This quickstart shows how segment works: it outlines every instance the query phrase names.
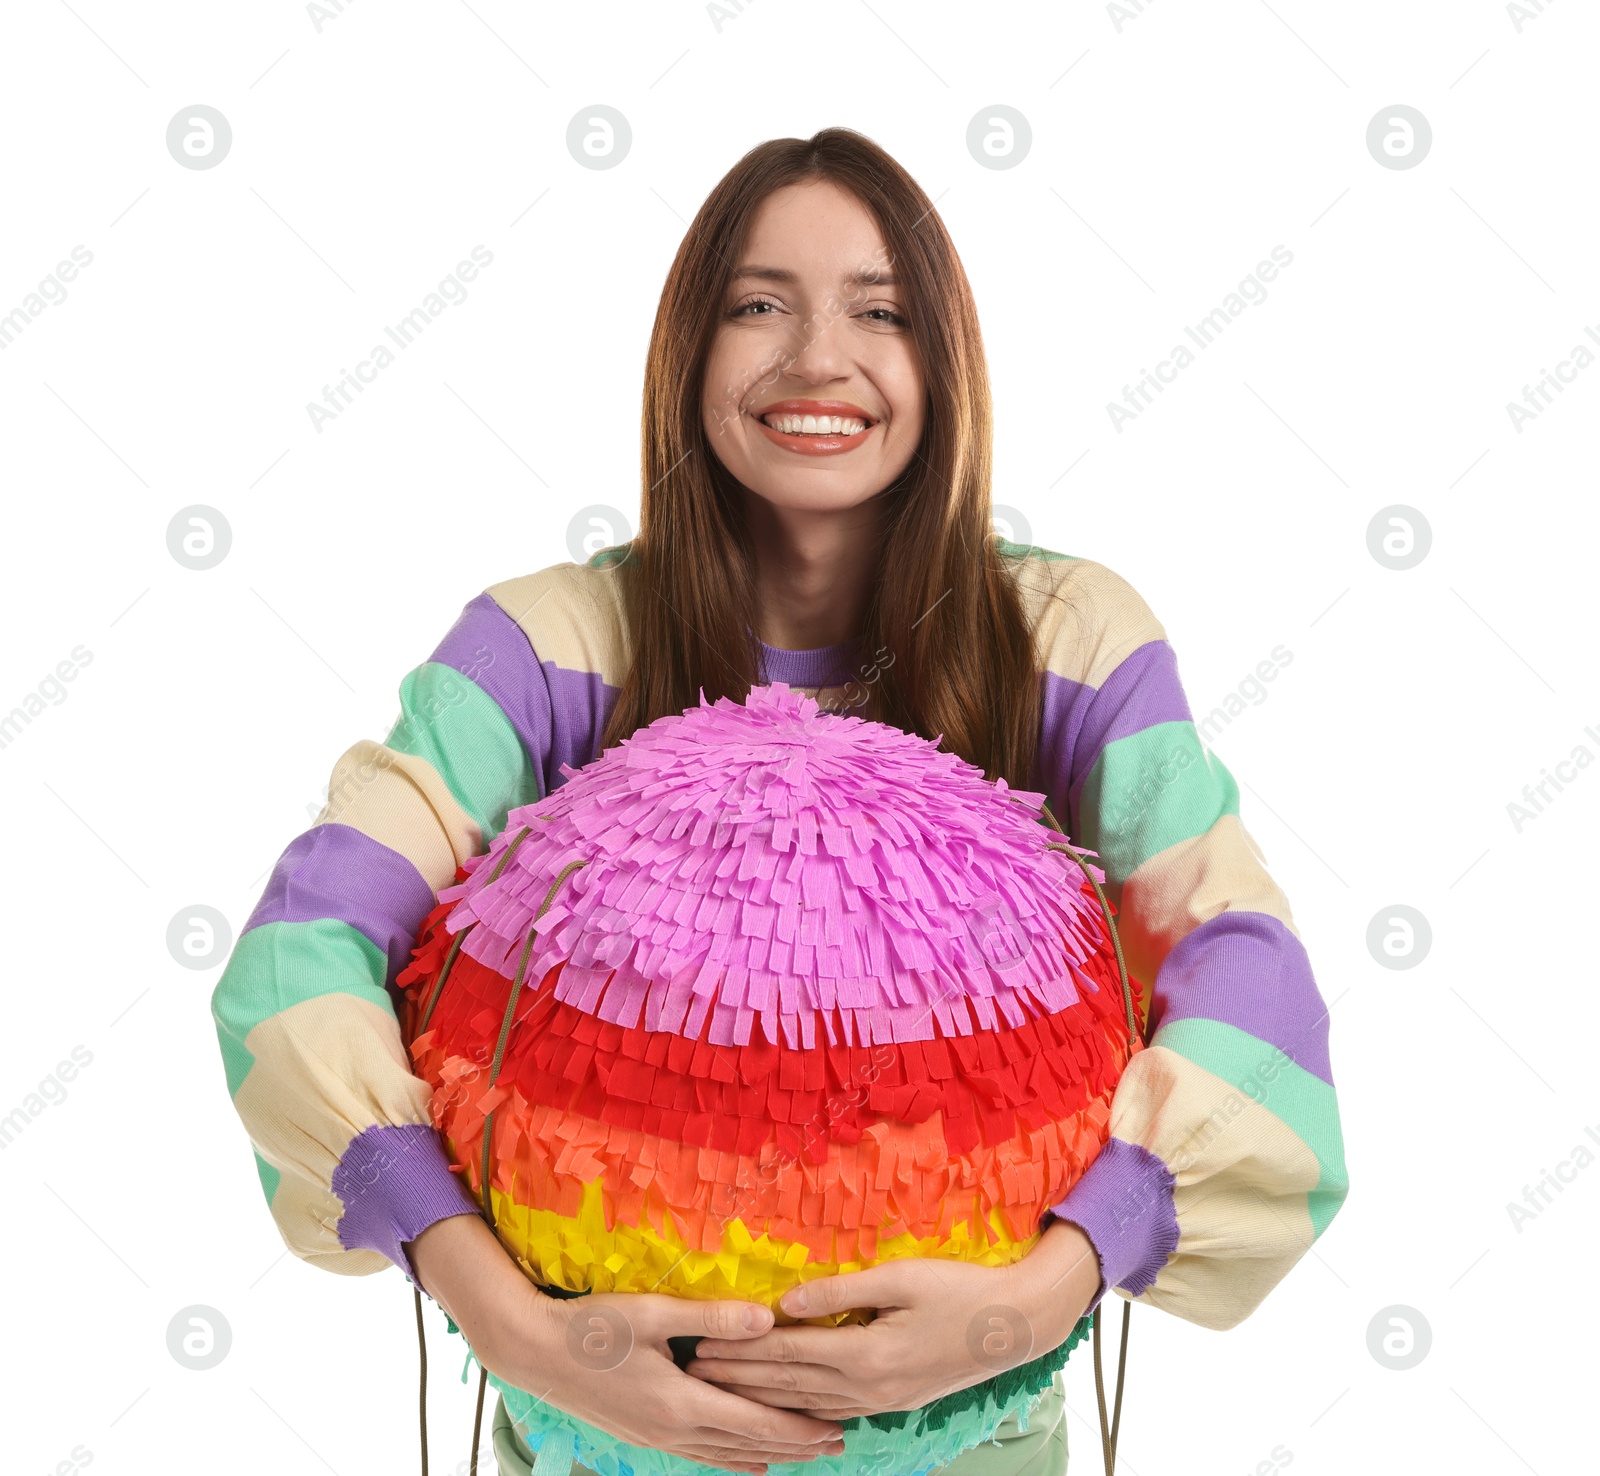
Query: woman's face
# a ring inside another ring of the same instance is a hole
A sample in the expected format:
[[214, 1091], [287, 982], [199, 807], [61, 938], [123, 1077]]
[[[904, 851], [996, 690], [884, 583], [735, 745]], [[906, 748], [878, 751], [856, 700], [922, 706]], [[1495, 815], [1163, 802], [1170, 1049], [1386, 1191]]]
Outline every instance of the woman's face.
[[872, 215], [854, 195], [829, 183], [810, 181], [773, 191], [757, 210], [723, 303], [702, 389], [702, 414], [707, 435], [718, 458], [743, 486], [778, 507], [811, 512], [857, 506], [891, 484], [909, 464], [923, 432], [925, 386], [888, 251]]

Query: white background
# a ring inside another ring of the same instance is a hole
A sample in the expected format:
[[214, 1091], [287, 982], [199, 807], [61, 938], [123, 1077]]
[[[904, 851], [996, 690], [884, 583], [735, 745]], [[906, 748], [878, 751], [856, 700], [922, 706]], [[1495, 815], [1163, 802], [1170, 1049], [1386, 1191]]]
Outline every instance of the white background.
[[[1327, 1234], [1251, 1319], [1223, 1334], [1136, 1309], [1122, 1457], [1132, 1475], [1244, 1476], [1284, 1446], [1297, 1473], [1591, 1469], [1594, 1165], [1519, 1231], [1505, 1207], [1600, 1126], [1594, 1079], [1593, 765], [1518, 830], [1506, 806], [1600, 726], [1591, 626], [1598, 365], [1518, 432], [1505, 407], [1600, 325], [1594, 207], [1596, 15], [1574, 0], [1517, 23], [1501, 3], [1153, 2], [1118, 24], [1101, 4], [982, 6], [759, 1], [717, 25], [702, 4], [353, 3], [317, 26], [303, 6], [24, 1], [6, 7], [0, 314], [12, 311], [79, 244], [94, 261], [0, 352], [7, 560], [0, 712], [20, 703], [80, 644], [93, 659], [0, 754], [15, 944], [0, 1051], [0, 1115], [22, 1105], [74, 1046], [93, 1061], [3, 1149], [7, 1470], [44, 1473], [74, 1459], [128, 1473], [416, 1470], [415, 1356], [410, 1289], [398, 1273], [338, 1279], [284, 1252], [228, 1096], [207, 1001], [218, 971], [180, 968], [164, 942], [176, 913], [206, 903], [242, 927], [280, 850], [310, 822], [333, 762], [353, 740], [387, 733], [401, 680], [486, 585], [566, 559], [572, 515], [600, 503], [636, 521], [641, 366], [659, 287], [687, 222], [713, 183], [755, 142], [847, 123], [886, 145], [936, 199], [974, 283], [996, 387], [996, 502], [1019, 510], [1043, 546], [1101, 560], [1132, 581], [1166, 624], [1197, 717], [1223, 700], [1281, 643], [1294, 659], [1214, 744], [1241, 781], [1243, 818], [1289, 897], [1331, 1013], [1353, 1193]], [[469, 292], [319, 433], [305, 408], [480, 243], [494, 255]], [[1134, 422], [1115, 429], [1106, 409], [1279, 244], [1294, 264]], [[464, 1350], [431, 1306], [435, 1471], [464, 1469], [474, 1387], [456, 1383]], [[581, 169], [565, 148], [568, 120], [598, 102], [628, 117], [633, 149], [613, 170]], [[196, 102], [225, 114], [234, 142], [214, 169], [179, 168], [164, 144], [169, 119]], [[167, 1323], [191, 1303], [219, 1309], [234, 1340], [219, 1367], [191, 1372], [167, 1354]], [[1369, 119], [1398, 102], [1427, 116], [1434, 144], [1417, 168], [1382, 168], [1365, 146]], [[1016, 168], [983, 169], [965, 147], [968, 120], [998, 102], [1028, 118], [1034, 142]], [[168, 522], [192, 503], [219, 509], [233, 530], [228, 558], [197, 573], [168, 554]], [[1414, 969], [1381, 968], [1365, 943], [1370, 920], [1400, 902], [1429, 919], [1433, 947]], [[1392, 503], [1420, 511], [1433, 533], [1427, 558], [1396, 572], [1368, 552], [1368, 523]], [[1372, 1317], [1395, 1303], [1426, 1317], [1432, 1351], [1403, 1373], [1368, 1352]], [[1068, 1365], [1074, 1476], [1100, 1468], [1087, 1349]]]

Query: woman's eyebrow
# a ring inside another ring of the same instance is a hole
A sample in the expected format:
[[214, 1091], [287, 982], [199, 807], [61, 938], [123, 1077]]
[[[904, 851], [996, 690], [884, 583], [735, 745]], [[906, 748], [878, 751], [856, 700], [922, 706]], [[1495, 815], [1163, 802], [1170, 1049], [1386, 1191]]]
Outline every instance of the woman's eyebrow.
[[[744, 265], [735, 269], [734, 279], [755, 279], [790, 285], [798, 281], [798, 275], [790, 269], [757, 265]], [[843, 281], [848, 285], [871, 285], [889, 287], [897, 285], [895, 278], [890, 274], [869, 268], [861, 268], [848, 274]]]
[[735, 278], [751, 278], [789, 284], [797, 281], [797, 274], [787, 269], [754, 265], [746, 265], [736, 269]]

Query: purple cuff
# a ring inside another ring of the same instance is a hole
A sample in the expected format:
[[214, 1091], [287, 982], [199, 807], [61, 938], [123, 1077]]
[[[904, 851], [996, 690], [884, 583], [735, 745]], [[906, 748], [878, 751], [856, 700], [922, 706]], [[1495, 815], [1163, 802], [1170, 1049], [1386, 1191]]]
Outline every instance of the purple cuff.
[[1178, 1244], [1179, 1231], [1173, 1198], [1175, 1178], [1158, 1157], [1136, 1144], [1112, 1136], [1063, 1201], [1052, 1207], [1051, 1215], [1079, 1226], [1094, 1245], [1102, 1272], [1099, 1287], [1085, 1314], [1093, 1311], [1110, 1287], [1117, 1287], [1136, 1297], [1150, 1287]]
[[406, 1244], [438, 1220], [465, 1213], [480, 1214], [479, 1208], [451, 1169], [438, 1133], [428, 1124], [371, 1126], [353, 1139], [332, 1176], [331, 1189], [345, 1207], [337, 1232], [345, 1249], [379, 1250], [420, 1286]]

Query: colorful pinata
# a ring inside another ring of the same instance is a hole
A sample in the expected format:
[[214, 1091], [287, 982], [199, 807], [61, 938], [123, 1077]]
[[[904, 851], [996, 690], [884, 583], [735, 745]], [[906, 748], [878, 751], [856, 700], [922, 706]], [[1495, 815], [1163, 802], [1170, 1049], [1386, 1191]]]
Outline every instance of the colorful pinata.
[[[913, 1255], [1006, 1266], [1034, 1246], [1044, 1211], [1061, 1201], [1106, 1142], [1113, 1088], [1137, 1043], [1102, 904], [1062, 836], [1041, 824], [1041, 794], [1013, 790], [932, 742], [884, 724], [822, 711], [815, 700], [778, 682], [657, 720], [578, 770], [544, 800], [512, 810], [489, 851], [466, 862], [427, 919], [407, 970], [402, 1021], [417, 1074], [434, 1085], [433, 1118], [463, 1179], [527, 1274], [556, 1295], [640, 1291], [775, 1303], [796, 1282]], [[805, 1463], [806, 1471], [921, 1476], [1029, 1410], [1086, 1327], [1064, 1345], [922, 1409], [848, 1420], [844, 1455]], [[705, 1476], [695, 1462], [625, 1444], [490, 1375], [531, 1447], [611, 1476]]]

